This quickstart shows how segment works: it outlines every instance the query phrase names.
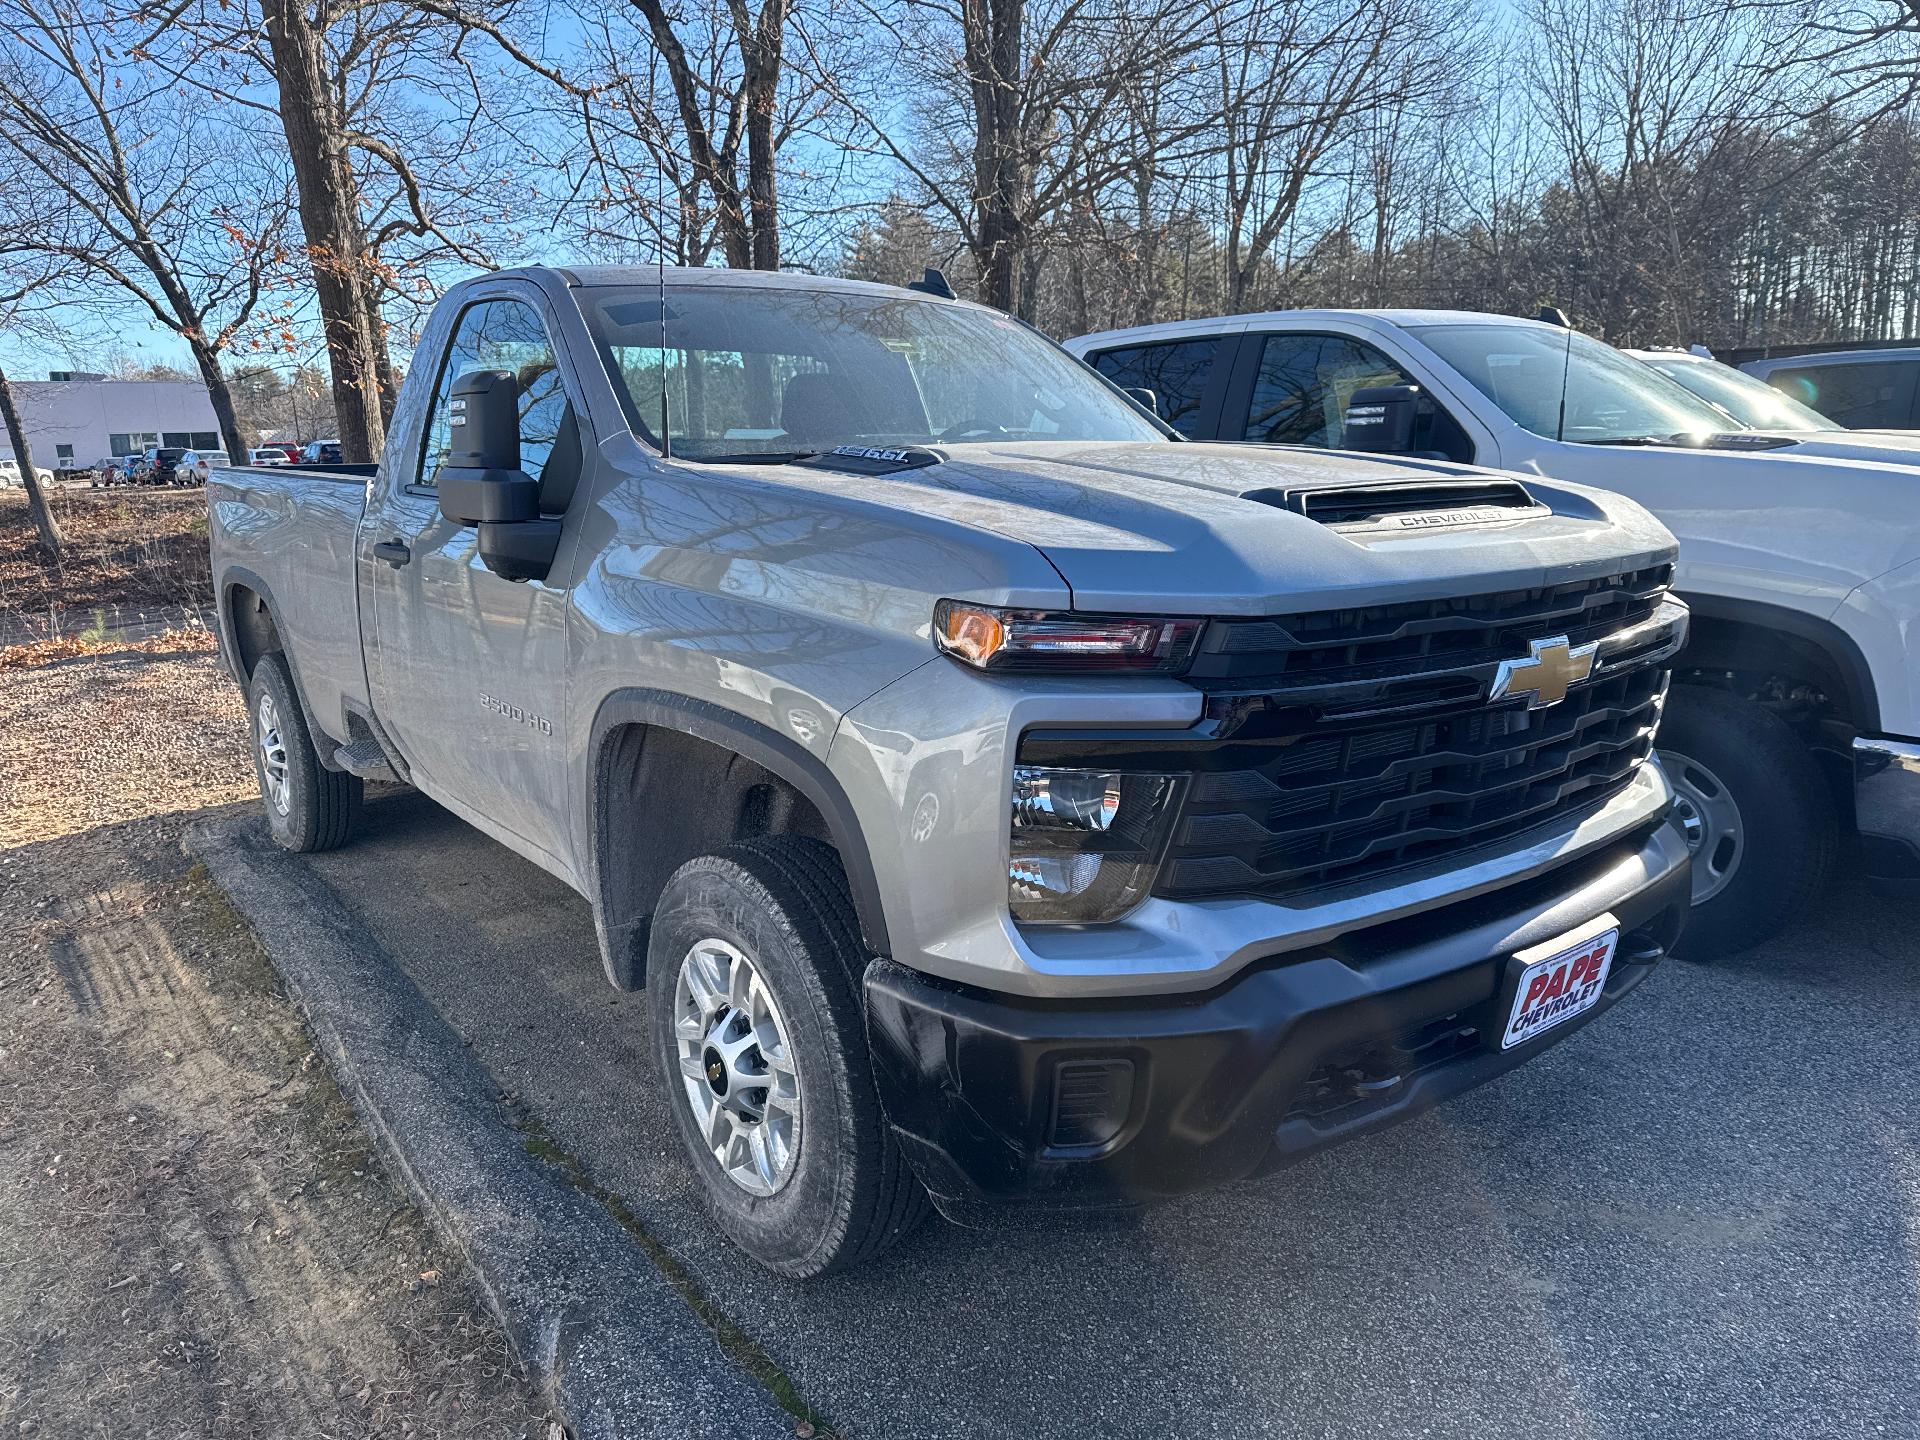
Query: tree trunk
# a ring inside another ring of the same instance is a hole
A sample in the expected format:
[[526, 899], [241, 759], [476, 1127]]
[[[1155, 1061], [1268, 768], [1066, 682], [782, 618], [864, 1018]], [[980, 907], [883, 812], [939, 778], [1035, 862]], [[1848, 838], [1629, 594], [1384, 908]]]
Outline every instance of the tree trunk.
[[222, 445], [235, 464], [245, 463], [248, 451], [246, 442], [240, 431], [237, 413], [230, 386], [221, 367], [219, 356], [201, 344], [189, 342], [199, 373], [207, 389], [221, 437]]
[[40, 485], [25, 431], [10, 384], [4, 372], [0, 369], [0, 411], [23, 483], [41, 544], [57, 562], [60, 553], [62, 537], [46, 496]]
[[781, 264], [778, 201], [776, 185], [776, 105], [783, 58], [784, 33], [789, 7], [787, 0], [767, 0], [755, 29], [741, 38], [745, 53], [744, 76], [748, 162], [748, 201], [750, 209], [753, 269], [778, 272]]
[[301, 217], [329, 354], [338, 430], [346, 462], [375, 462], [384, 442], [385, 425], [380, 372], [384, 339], [369, 319], [376, 311], [366, 264], [368, 246], [358, 211], [358, 193], [344, 134], [344, 124], [325, 79], [322, 42], [300, 0], [263, 0], [262, 8], [280, 97], [280, 112], [299, 192]]
[[1021, 99], [1025, 0], [967, 0], [965, 60], [974, 113], [975, 233], [971, 248], [979, 275], [979, 298], [983, 303], [1010, 313], [1016, 308], [1018, 265], [1026, 241], [1026, 175], [1021, 143]]

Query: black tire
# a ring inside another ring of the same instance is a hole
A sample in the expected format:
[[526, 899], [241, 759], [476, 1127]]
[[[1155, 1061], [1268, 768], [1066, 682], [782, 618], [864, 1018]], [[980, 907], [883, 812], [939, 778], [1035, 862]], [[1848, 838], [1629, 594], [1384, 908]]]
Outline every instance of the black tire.
[[[249, 739], [266, 816], [275, 842], [296, 853], [335, 849], [349, 840], [361, 808], [364, 784], [357, 775], [325, 769], [319, 760], [283, 654], [271, 651], [258, 660], [249, 687]], [[269, 758], [268, 736], [277, 736], [280, 762], [277, 766]], [[278, 791], [270, 781], [270, 771], [283, 779]]]
[[[667, 883], [650, 926], [647, 983], [650, 1035], [677, 1127], [717, 1222], [729, 1238], [766, 1268], [802, 1279], [852, 1267], [879, 1255], [922, 1222], [930, 1203], [888, 1129], [875, 1089], [859, 989], [866, 958], [838, 856], [823, 842], [791, 836], [758, 838], [684, 864]], [[772, 1194], [752, 1194], [729, 1176], [702, 1137], [680, 1065], [676, 994], [683, 962], [699, 943], [721, 940], [748, 957], [775, 1001], [795, 1066], [801, 1117], [792, 1167]]]
[[[1737, 953], [1773, 937], [1803, 913], [1828, 882], [1838, 849], [1838, 823], [1832, 793], [1812, 753], [1785, 723], [1763, 707], [1719, 690], [1678, 684], [1671, 690], [1658, 735], [1658, 750], [1680, 797], [1679, 813], [1695, 847], [1696, 897], [1677, 951], [1688, 959], [1712, 959]], [[1733, 829], [1713, 822], [1729, 803], [1737, 818]], [[1719, 887], [1703, 897], [1702, 885]]]

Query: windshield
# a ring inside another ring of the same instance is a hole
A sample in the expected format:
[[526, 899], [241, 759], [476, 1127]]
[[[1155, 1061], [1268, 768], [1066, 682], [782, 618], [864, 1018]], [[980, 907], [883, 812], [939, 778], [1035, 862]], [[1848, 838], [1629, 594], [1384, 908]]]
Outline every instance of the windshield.
[[1834, 431], [1846, 428], [1757, 378], [1716, 361], [1662, 356], [1648, 357], [1644, 362], [1751, 428], [1764, 431]]
[[1728, 417], [1645, 364], [1585, 335], [1542, 326], [1464, 324], [1415, 327], [1421, 339], [1516, 423], [1536, 435], [1582, 443], [1614, 443], [1713, 434], [1728, 430]]
[[1013, 320], [973, 307], [874, 292], [697, 283], [667, 289], [663, 349], [661, 295], [649, 286], [607, 288], [588, 292], [587, 320], [635, 431], [656, 444], [667, 428], [673, 456], [690, 459], [745, 459], [813, 453], [844, 445], [893, 446], [992, 440], [1153, 441], [1166, 435], [1093, 372]]

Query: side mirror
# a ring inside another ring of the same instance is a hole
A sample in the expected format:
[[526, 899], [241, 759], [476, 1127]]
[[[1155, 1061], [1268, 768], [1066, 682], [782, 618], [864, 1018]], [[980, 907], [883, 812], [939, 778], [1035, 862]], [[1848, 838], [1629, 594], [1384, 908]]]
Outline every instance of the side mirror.
[[1156, 391], [1143, 387], [1127, 387], [1123, 392], [1143, 407], [1158, 417], [1162, 418]]
[[449, 451], [435, 478], [441, 515], [456, 525], [477, 527], [479, 556], [491, 571], [509, 580], [544, 579], [558, 549], [561, 521], [539, 515], [539, 484], [520, 469], [518, 383], [511, 371], [492, 370], [468, 373], [455, 381], [449, 396]]
[[1421, 390], [1413, 384], [1359, 388], [1348, 399], [1344, 420], [1343, 443], [1346, 449], [1374, 453], [1404, 454], [1411, 452], [1414, 423]]

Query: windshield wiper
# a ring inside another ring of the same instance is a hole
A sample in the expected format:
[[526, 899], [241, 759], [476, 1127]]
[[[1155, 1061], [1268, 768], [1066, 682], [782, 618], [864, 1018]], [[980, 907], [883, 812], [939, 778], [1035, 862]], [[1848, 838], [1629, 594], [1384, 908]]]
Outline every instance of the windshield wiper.
[[1583, 440], [1576, 443], [1598, 446], [1631, 446], [1693, 448], [1688, 440], [1675, 436], [1640, 435], [1612, 438]]
[[696, 455], [676, 454], [674, 458], [696, 463], [723, 464], [762, 464], [775, 466], [789, 464], [801, 459], [810, 458], [819, 452], [788, 452], [738, 452], [715, 455]]

